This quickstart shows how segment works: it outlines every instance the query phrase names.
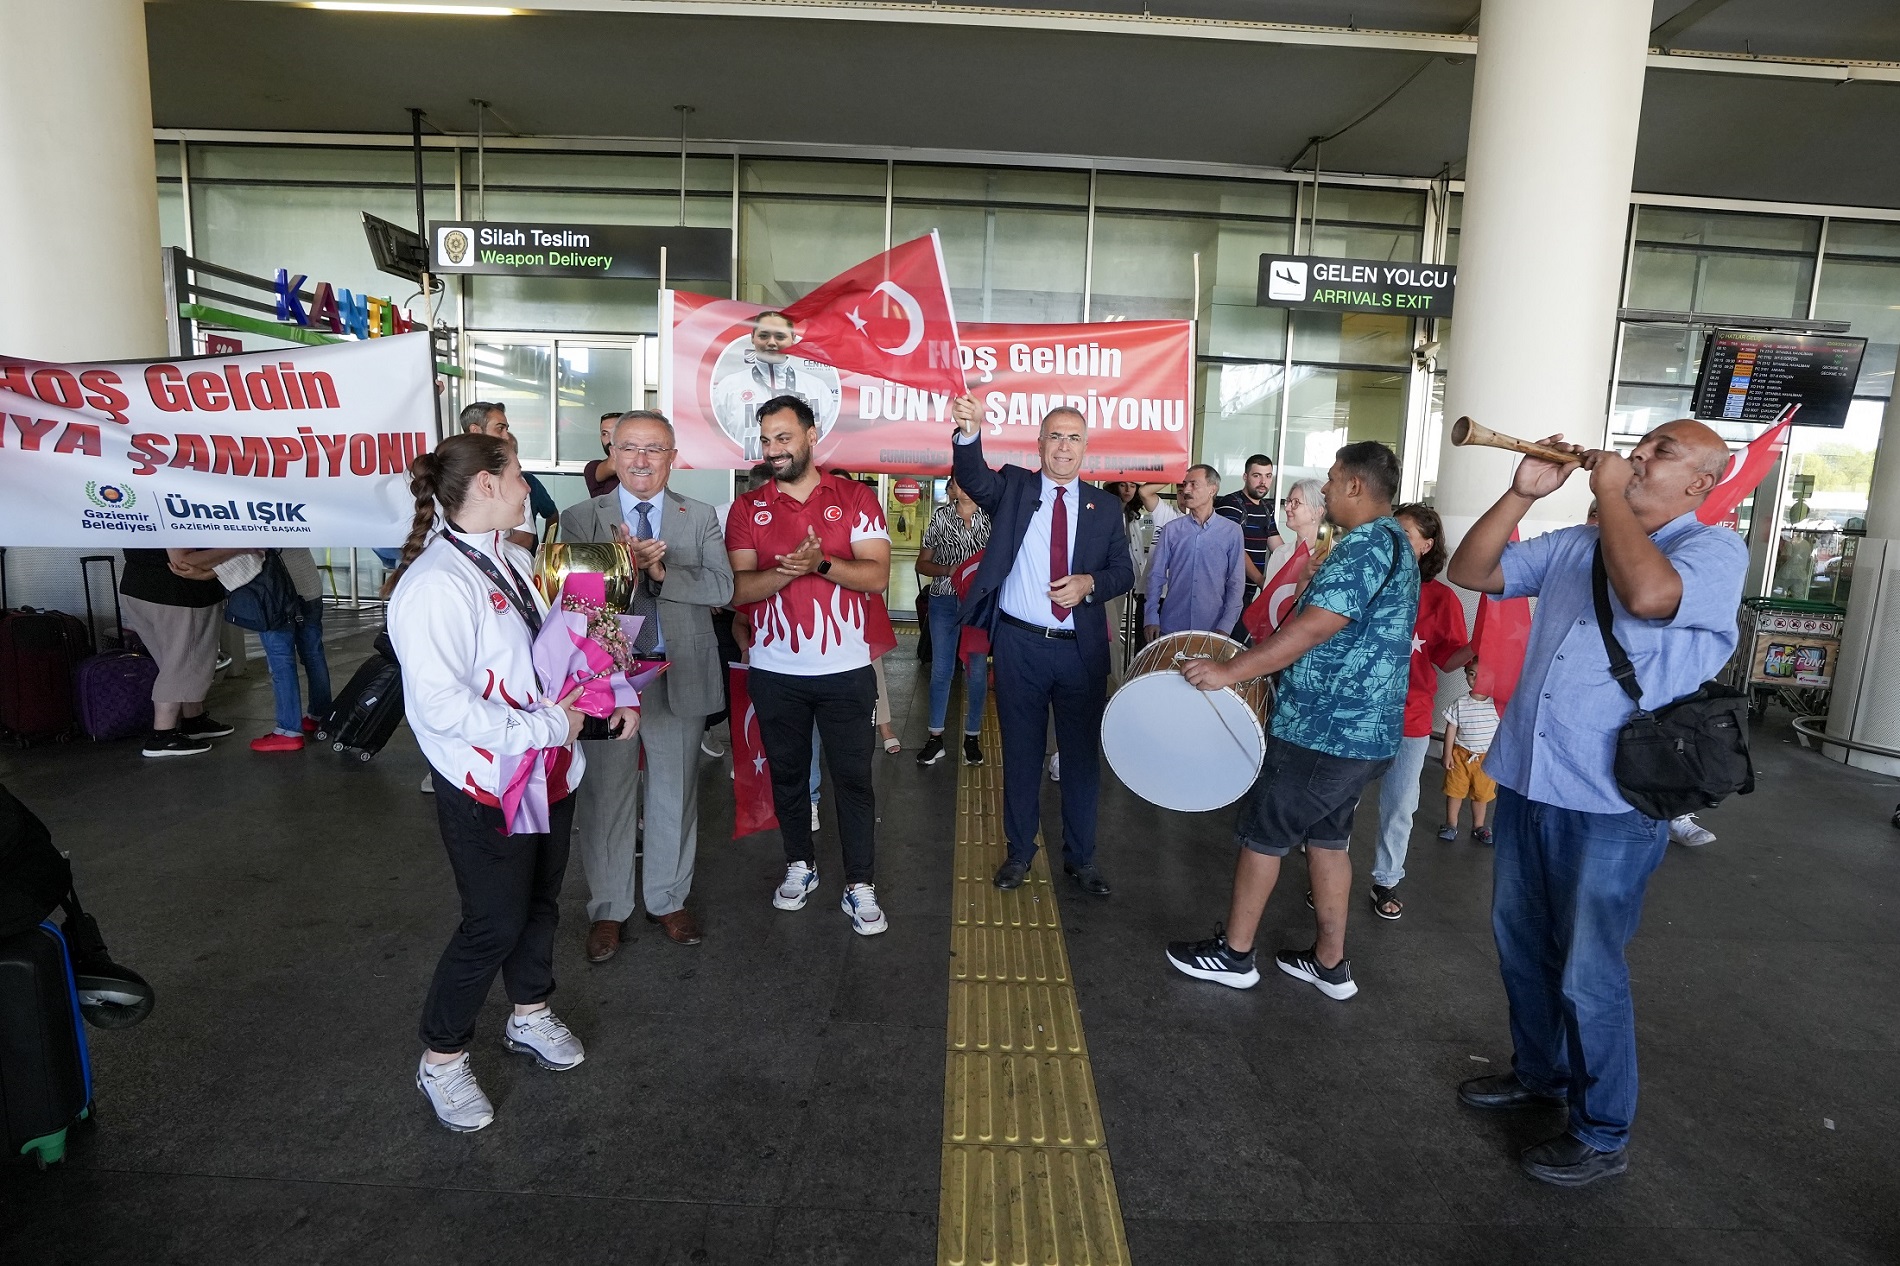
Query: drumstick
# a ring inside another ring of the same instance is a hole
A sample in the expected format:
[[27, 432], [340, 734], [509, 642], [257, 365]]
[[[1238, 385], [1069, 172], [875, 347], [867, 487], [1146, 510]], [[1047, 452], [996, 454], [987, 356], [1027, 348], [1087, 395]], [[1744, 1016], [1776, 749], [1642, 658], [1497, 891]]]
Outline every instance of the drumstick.
[[[1237, 750], [1244, 754], [1248, 751], [1246, 745], [1221, 712], [1213, 697], [1213, 692], [1196, 690], [1205, 699], [1216, 718], [1229, 735]], [[1186, 660], [1212, 660], [1211, 656], [1177, 652], [1174, 657], [1174, 670], [1180, 672], [1179, 664]]]

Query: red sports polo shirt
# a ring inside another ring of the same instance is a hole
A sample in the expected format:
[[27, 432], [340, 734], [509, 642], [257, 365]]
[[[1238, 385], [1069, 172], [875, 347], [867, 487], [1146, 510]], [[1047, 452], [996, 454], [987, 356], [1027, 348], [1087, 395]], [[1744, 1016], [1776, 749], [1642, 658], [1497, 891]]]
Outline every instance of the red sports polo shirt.
[[1434, 579], [1421, 584], [1419, 613], [1412, 642], [1409, 684], [1405, 709], [1403, 733], [1408, 738], [1427, 736], [1432, 732], [1434, 700], [1438, 685], [1438, 671], [1452, 655], [1468, 644], [1463, 607], [1455, 591], [1442, 581]]
[[[862, 668], [896, 644], [883, 597], [847, 589], [816, 573], [801, 576], [765, 600], [744, 608], [753, 626], [751, 666], [767, 671], [800, 676], [828, 675]], [[861, 483], [824, 474], [803, 504], [780, 491], [776, 481], [738, 497], [726, 519], [726, 545], [729, 551], [755, 550], [760, 570], [774, 568], [781, 557], [797, 550], [809, 530], [815, 530], [829, 559], [853, 559], [855, 542], [868, 539], [889, 540], [885, 519], [874, 492]]]

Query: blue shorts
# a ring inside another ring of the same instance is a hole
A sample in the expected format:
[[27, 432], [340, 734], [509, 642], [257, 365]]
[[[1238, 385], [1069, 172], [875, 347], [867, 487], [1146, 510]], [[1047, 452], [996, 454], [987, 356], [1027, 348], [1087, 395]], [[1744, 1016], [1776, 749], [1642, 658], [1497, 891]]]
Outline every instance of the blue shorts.
[[1354, 812], [1363, 789], [1384, 774], [1393, 759], [1359, 760], [1334, 756], [1270, 737], [1259, 775], [1242, 800], [1235, 829], [1240, 846], [1268, 856], [1282, 857], [1301, 844], [1332, 850], [1345, 850], [1349, 843]]

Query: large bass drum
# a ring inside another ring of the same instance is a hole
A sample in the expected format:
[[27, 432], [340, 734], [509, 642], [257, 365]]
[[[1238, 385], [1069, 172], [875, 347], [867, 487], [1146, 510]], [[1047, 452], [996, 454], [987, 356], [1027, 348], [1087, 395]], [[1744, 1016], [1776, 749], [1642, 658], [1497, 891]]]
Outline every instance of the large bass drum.
[[1117, 776], [1141, 798], [1162, 807], [1187, 812], [1209, 811], [1231, 804], [1243, 795], [1258, 775], [1266, 747], [1266, 717], [1272, 689], [1264, 677], [1214, 691], [1199, 691], [1182, 676], [1180, 666], [1193, 659], [1230, 660], [1245, 649], [1238, 642], [1217, 633], [1189, 631], [1162, 636], [1145, 648], [1129, 666], [1126, 680], [1109, 701], [1102, 722], [1101, 747]]

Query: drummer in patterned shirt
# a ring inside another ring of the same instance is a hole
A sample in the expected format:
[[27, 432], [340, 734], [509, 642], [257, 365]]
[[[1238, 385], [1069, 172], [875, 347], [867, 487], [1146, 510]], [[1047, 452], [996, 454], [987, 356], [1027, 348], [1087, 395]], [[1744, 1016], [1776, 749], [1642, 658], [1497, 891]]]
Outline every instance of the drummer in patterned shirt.
[[1182, 666], [1182, 675], [1201, 690], [1214, 690], [1283, 670], [1267, 750], [1258, 776], [1242, 801], [1235, 831], [1240, 849], [1225, 932], [1203, 941], [1170, 943], [1166, 955], [1187, 976], [1247, 989], [1257, 981], [1255, 934], [1287, 853], [1304, 844], [1317, 923], [1313, 948], [1279, 952], [1275, 965], [1339, 1001], [1358, 992], [1343, 947], [1352, 869], [1347, 849], [1359, 793], [1391, 764], [1402, 734], [1411, 641], [1419, 600], [1419, 570], [1404, 530], [1391, 514], [1400, 468], [1393, 450], [1372, 440], [1340, 448], [1323, 491], [1328, 517], [1344, 531], [1315, 571], [1292, 616], [1259, 645], [1225, 662], [1195, 661]]
[[859, 935], [879, 935], [889, 926], [874, 892], [875, 814], [872, 785], [873, 727], [877, 690], [872, 661], [896, 643], [882, 595], [889, 583], [890, 541], [876, 494], [858, 482], [822, 473], [813, 462], [817, 420], [805, 399], [783, 394], [758, 406], [761, 448], [774, 480], [738, 498], [727, 517], [726, 544], [735, 577], [734, 606], [747, 616], [753, 631], [748, 684], [770, 771], [787, 868], [772, 900], [778, 910], [800, 910], [819, 883], [808, 808], [807, 770], [811, 767], [815, 722], [835, 789], [844, 866], [841, 906]]

